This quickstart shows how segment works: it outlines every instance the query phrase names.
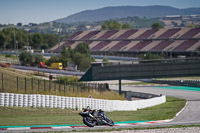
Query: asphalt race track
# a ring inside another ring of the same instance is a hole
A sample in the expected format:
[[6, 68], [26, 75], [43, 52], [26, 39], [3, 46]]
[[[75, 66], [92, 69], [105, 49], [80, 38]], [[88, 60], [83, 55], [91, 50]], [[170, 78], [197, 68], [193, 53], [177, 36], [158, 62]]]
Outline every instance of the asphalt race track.
[[[168, 122], [154, 123], [153, 121], [152, 124], [133, 124], [131, 125], [125, 124], [121, 126], [107, 127], [109, 126], [102, 126], [98, 127], [98, 126], [92, 128], [83, 126], [78, 127], [74, 128], [70, 128], [62, 127], [56, 129], [51, 129], [45, 128], [47, 129], [23, 130], [12, 130], [12, 132], [22, 132], [20, 131], [27, 132], [38, 132], [57, 131], [63, 131], [82, 130], [86, 130], [105, 129], [118, 128], [137, 127], [141, 127], [160, 126], [181, 125], [195, 124], [199, 124], [200, 126], [200, 88], [195, 91], [193, 91], [185, 89], [181, 89], [181, 87], [178, 88], [180, 89], [173, 89], [173, 87], [169, 88], [161, 87], [144, 87], [126, 86], [122, 86], [122, 90], [132, 91], [139, 92], [143, 92], [155, 94], [161, 94], [169, 96], [177, 97], [186, 99], [188, 101], [186, 106], [185, 107], [176, 118]], [[118, 90], [118, 86], [117, 85], [115, 86], [110, 86], [110, 89], [117, 90]], [[1, 130], [0, 132], [10, 132], [10, 130]]]
[[27, 70], [36, 71], [48, 73], [60, 74], [65, 75], [71, 75], [80, 76], [84, 75], [84, 72], [80, 72], [66, 71], [62, 70], [50, 69], [42, 68], [32, 67], [20, 66], [16, 65], [12, 65], [12, 67], [16, 69]]
[[[199, 87], [199, 91], [194, 91], [183, 89], [180, 88], [182, 87], [178, 87], [181, 89], [173, 89], [173, 87], [172, 86], [170, 90], [168, 87], [140, 87], [126, 86], [122, 86], [122, 90], [126, 90], [140, 92], [144, 92], [154, 94], [161, 94], [174, 97], [182, 98], [187, 100], [188, 102], [185, 108], [173, 121], [169, 122], [170, 123], [182, 123], [186, 124], [195, 123], [199, 123], [200, 125], [200, 89]], [[119, 86], [110, 86], [111, 89], [117, 90], [117, 87]], [[184, 88], [183, 86], [182, 88]]]

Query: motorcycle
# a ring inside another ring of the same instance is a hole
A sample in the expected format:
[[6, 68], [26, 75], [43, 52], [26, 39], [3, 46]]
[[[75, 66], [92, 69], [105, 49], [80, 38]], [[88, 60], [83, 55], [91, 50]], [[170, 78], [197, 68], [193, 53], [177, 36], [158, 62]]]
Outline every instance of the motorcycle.
[[79, 113], [79, 116], [80, 114], [83, 118], [83, 123], [89, 127], [93, 127], [97, 125], [98, 126], [103, 125], [114, 126], [114, 122], [106, 116], [105, 112], [100, 109], [101, 110], [94, 110], [88, 109], [84, 109], [84, 111]]

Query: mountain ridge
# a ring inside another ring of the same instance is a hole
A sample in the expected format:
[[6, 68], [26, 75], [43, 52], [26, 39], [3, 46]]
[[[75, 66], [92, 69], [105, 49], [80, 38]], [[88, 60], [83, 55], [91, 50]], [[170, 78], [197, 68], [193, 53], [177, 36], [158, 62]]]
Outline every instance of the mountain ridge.
[[116, 18], [129, 17], [134, 17], [134, 16], [150, 18], [157, 17], [163, 17], [169, 15], [187, 15], [200, 14], [200, 8], [197, 7], [185, 8], [180, 9], [178, 8], [167, 6], [155, 5], [151, 5], [153, 6], [113, 6], [105, 7], [97, 9], [90, 10], [86, 10], [76, 13], [60, 19], [55, 20], [55, 22], [65, 23], [69, 23], [85, 21], [92, 22], [99, 21], [103, 21]]

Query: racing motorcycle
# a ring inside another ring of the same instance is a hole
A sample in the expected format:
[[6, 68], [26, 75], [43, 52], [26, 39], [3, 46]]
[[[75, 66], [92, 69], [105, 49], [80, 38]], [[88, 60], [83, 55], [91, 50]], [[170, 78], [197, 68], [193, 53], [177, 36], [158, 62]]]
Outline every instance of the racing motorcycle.
[[100, 109], [101, 110], [92, 110], [87, 108], [85, 109], [84, 110], [84, 111], [79, 113], [79, 116], [80, 114], [83, 118], [83, 123], [89, 127], [94, 127], [96, 125], [103, 125], [114, 126], [114, 122], [106, 116], [105, 112]]

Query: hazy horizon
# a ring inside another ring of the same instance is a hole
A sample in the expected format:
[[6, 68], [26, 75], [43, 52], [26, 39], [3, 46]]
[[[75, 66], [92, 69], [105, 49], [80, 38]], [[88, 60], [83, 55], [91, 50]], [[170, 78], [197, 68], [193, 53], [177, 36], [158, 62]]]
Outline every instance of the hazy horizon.
[[198, 0], [165, 0], [101, 0], [97, 1], [91, 0], [83, 0], [85, 1], [77, 0], [13, 0], [0, 0], [0, 24], [16, 24], [20, 22], [24, 24], [33, 23], [38, 23], [49, 22], [58, 19], [63, 18], [76, 13], [86, 10], [90, 10], [111, 6], [145, 6], [158, 5], [169, 6], [177, 8], [183, 8], [200, 7], [200, 1]]

